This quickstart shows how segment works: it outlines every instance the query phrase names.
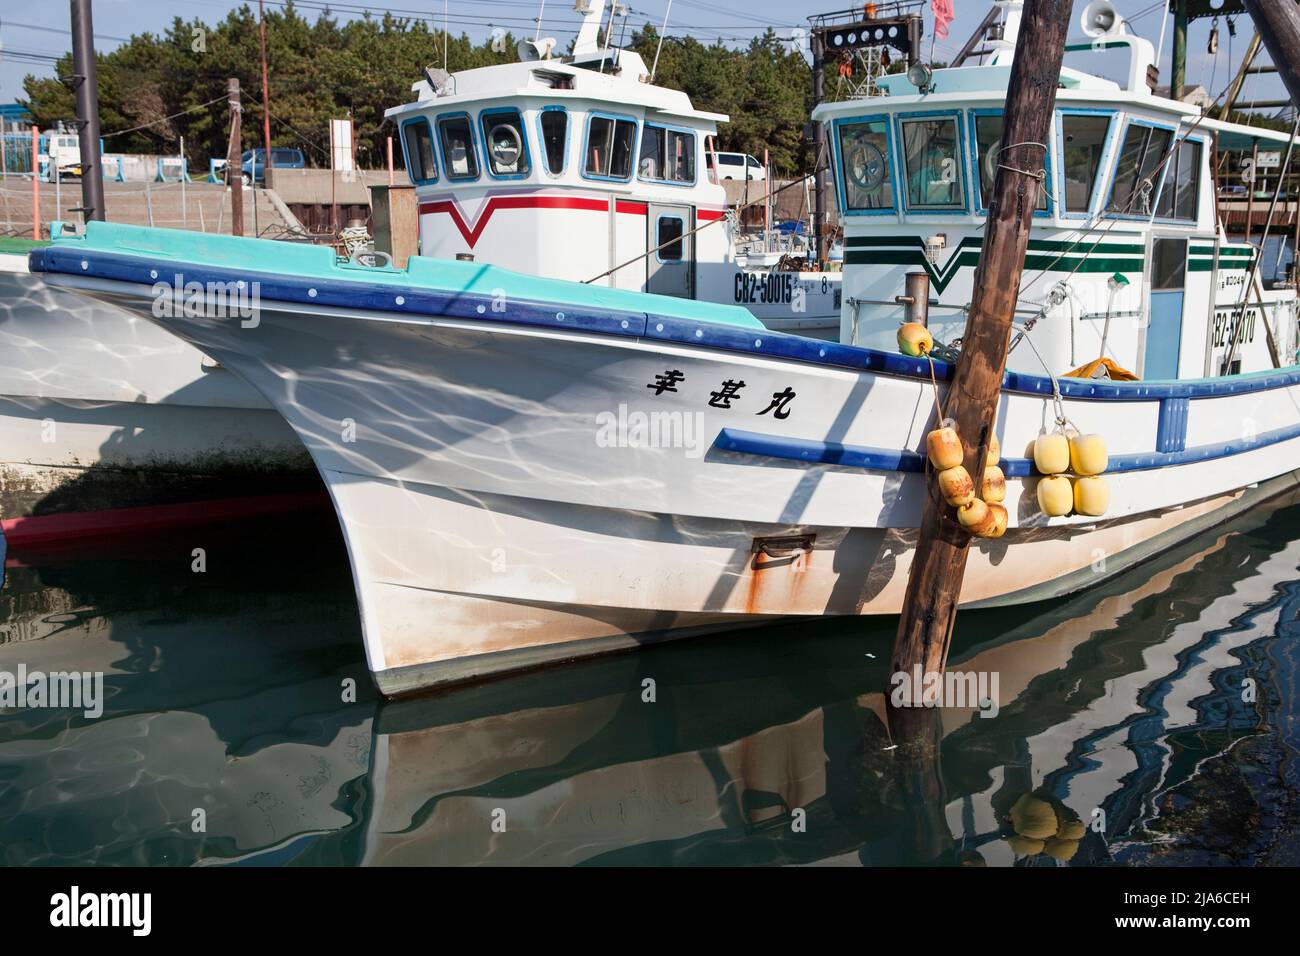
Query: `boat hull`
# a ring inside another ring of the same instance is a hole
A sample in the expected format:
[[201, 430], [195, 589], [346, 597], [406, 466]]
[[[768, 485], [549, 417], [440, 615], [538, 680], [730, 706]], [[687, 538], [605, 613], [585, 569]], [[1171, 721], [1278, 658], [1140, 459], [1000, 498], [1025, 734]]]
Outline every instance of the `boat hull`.
[[82, 512], [247, 493], [264, 494], [315, 484], [314, 467], [296, 435], [262, 395], [186, 342], [131, 313], [69, 291], [49, 286], [42, 276], [28, 273], [25, 257], [0, 257], [0, 388], [0, 519], [74, 511]]
[[[927, 481], [914, 459], [932, 420], [934, 399], [927, 373], [892, 358], [873, 371], [844, 367], [853, 355], [879, 366], [880, 354], [807, 342], [838, 364], [761, 352], [763, 332], [726, 330], [730, 348], [719, 347], [719, 327], [667, 339], [547, 328], [498, 320], [392, 313], [264, 300], [256, 329], [228, 319], [181, 315], [156, 320], [247, 378], [285, 416], [309, 449], [331, 494], [349, 548], [371, 672], [388, 695], [784, 616], [897, 613], [901, 604]], [[1296, 426], [1297, 375], [1289, 372], [1247, 387], [1208, 386], [1185, 408], [1167, 387], [1130, 388], [1116, 401], [1113, 386], [1066, 385], [1065, 412], [1083, 430], [1105, 433], [1112, 452], [1111, 509], [1106, 518], [1044, 518], [1024, 455], [1038, 431], [1052, 423], [1052, 399], [1026, 384], [1005, 390], [998, 412], [1012, 526], [1001, 540], [974, 542], [961, 600], [967, 605], [1041, 600], [1080, 589], [1296, 483], [1300, 430]], [[65, 275], [58, 279], [150, 316], [149, 286]], [[650, 314], [647, 330], [673, 331]], [[781, 342], [787, 353], [805, 348], [802, 342]], [[744, 353], [733, 335], [751, 336]]]

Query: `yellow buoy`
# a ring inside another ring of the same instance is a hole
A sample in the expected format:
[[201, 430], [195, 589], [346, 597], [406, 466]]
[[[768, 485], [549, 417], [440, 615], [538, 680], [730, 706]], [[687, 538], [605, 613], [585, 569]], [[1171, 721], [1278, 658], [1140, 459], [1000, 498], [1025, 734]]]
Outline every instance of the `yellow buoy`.
[[995, 518], [990, 506], [978, 498], [973, 498], [969, 503], [958, 510], [958, 521], [971, 534], [980, 537], [988, 537], [995, 526]]
[[1042, 474], [1047, 475], [1058, 474], [1067, 470], [1070, 466], [1070, 448], [1067, 436], [1059, 432], [1039, 436], [1034, 442], [1033, 455], [1036, 469]]
[[1092, 516], [1103, 516], [1109, 507], [1109, 489], [1105, 477], [1098, 475], [1077, 478], [1074, 484], [1073, 494], [1074, 510], [1081, 514]]
[[1003, 536], [1008, 526], [1009, 516], [1007, 510], [1003, 505], [996, 503], [989, 503], [988, 506], [994, 520], [994, 526], [991, 532], [986, 536], [992, 538], [999, 538]]
[[1049, 475], [1038, 480], [1037, 497], [1041, 509], [1048, 517], [1057, 517], [1069, 514], [1074, 502], [1074, 497], [1069, 478], [1062, 475]]
[[940, 471], [962, 465], [964, 456], [961, 442], [955, 428], [946, 425], [928, 432], [927, 441], [927, 451], [931, 464]]
[[909, 322], [902, 325], [898, 330], [896, 336], [898, 347], [902, 353], [912, 357], [917, 357], [929, 354], [933, 347], [933, 337], [927, 328], [919, 323]]
[[938, 481], [941, 494], [949, 505], [956, 507], [961, 507], [969, 503], [975, 496], [974, 483], [966, 469], [961, 465], [956, 465], [938, 473]]
[[1028, 838], [1018, 835], [1006, 838], [1006, 842], [1016, 856], [1033, 856], [1043, 852], [1045, 845], [1044, 840]]
[[1005, 475], [997, 465], [990, 465], [985, 468], [980, 496], [988, 503], [1002, 503], [1005, 499], [1006, 490]]
[[985, 462], [987, 467], [992, 467], [997, 466], [1000, 459], [1001, 446], [996, 434], [990, 434], [988, 448]]
[[1018, 835], [1032, 839], [1042, 840], [1055, 835], [1058, 825], [1056, 814], [1051, 804], [1030, 794], [1023, 794], [1010, 809], [1011, 824]]
[[1066, 841], [1078, 841], [1085, 835], [1086, 829], [1085, 824], [1078, 820], [1068, 820], [1061, 823], [1056, 833], [1056, 839]]
[[1044, 851], [1048, 857], [1062, 863], [1067, 862], [1075, 856], [1079, 847], [1079, 842], [1075, 840], [1063, 840], [1055, 838], [1050, 838], [1045, 842]]
[[1082, 476], [1098, 475], [1105, 471], [1108, 465], [1108, 455], [1104, 438], [1099, 434], [1076, 435], [1070, 439], [1070, 456], [1071, 468], [1075, 474]]

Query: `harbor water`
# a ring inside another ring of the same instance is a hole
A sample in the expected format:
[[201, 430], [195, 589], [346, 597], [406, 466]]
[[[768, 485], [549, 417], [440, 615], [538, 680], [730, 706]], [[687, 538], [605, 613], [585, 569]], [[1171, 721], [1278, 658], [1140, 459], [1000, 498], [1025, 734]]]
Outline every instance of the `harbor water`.
[[885, 721], [895, 618], [801, 621], [689, 640], [400, 701], [383, 702], [369, 685], [345, 550], [329, 512], [259, 524], [138, 538], [97, 548], [7, 555], [0, 599], [0, 673], [90, 671], [103, 675], [102, 712], [30, 706], [0, 710], [0, 852], [6, 865], [659, 864], [1018, 865], [1300, 864], [1299, 722], [1300, 504], [1273, 502], [1091, 590], [1047, 604], [961, 613], [949, 667], [996, 681], [980, 701], [923, 712], [939, 746], [928, 751], [898, 745]]

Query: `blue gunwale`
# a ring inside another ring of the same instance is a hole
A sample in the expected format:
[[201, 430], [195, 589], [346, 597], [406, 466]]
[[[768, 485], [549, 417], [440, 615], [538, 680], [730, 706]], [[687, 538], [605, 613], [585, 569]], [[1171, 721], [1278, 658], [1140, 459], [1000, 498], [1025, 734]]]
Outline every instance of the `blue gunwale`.
[[[557, 328], [643, 338], [923, 380], [931, 376], [928, 361], [881, 350], [822, 341], [769, 330], [741, 308], [527, 276], [483, 264], [412, 258], [407, 270], [362, 268], [335, 264], [332, 250], [265, 240], [207, 236], [173, 230], [90, 223], [87, 236], [57, 236], [53, 244], [29, 253], [31, 271], [69, 274], [151, 286], [181, 273], [188, 283], [259, 281], [262, 300], [378, 311], [418, 317], [441, 316], [472, 321]], [[1062, 395], [1070, 399], [1109, 401], [1152, 401], [1169, 398], [1210, 398], [1264, 391], [1300, 384], [1300, 365], [1281, 369], [1205, 379], [1145, 382], [1058, 379]], [[1045, 396], [1053, 394], [1049, 377], [1008, 371], [1004, 376], [1002, 391]], [[533, 293], [511, 294], [507, 312], [493, 311], [494, 291], [511, 283]], [[935, 360], [935, 376], [949, 381], [954, 367]], [[148, 247], [163, 244], [190, 251], [192, 259]], [[280, 261], [280, 272], [263, 271], [272, 259]], [[129, 252], [108, 251], [95, 247], [97, 241]]]
[[[723, 427], [714, 441], [714, 447], [723, 451], [809, 463], [829, 464], [854, 468], [894, 472], [921, 473], [925, 467], [925, 456], [915, 451], [881, 449], [873, 447], [758, 433]], [[1253, 439], [1199, 446], [1178, 451], [1137, 453], [1110, 456], [1105, 474], [1140, 471], [1195, 463], [1228, 457], [1300, 437], [1300, 424], [1259, 434]], [[1001, 458], [998, 462], [1006, 477], [1021, 478], [1041, 477], [1030, 458]]]

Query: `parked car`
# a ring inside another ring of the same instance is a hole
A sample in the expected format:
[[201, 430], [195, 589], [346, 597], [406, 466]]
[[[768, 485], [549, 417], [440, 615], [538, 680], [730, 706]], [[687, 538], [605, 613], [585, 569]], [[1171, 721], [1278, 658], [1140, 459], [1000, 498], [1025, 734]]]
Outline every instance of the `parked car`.
[[[266, 153], [264, 148], [246, 150], [241, 158], [242, 179], [245, 185], [265, 183]], [[274, 168], [302, 169], [306, 167], [305, 157], [302, 151], [296, 148], [282, 148], [276, 147], [271, 150], [272, 164]]]
[[718, 166], [718, 179], [762, 181], [766, 179], [766, 171], [762, 164], [752, 155], [734, 152], [718, 152], [708, 154], [707, 161], [708, 166], [712, 171], [715, 155]]

